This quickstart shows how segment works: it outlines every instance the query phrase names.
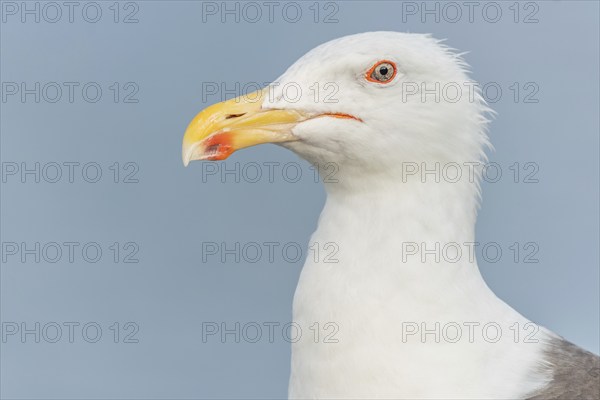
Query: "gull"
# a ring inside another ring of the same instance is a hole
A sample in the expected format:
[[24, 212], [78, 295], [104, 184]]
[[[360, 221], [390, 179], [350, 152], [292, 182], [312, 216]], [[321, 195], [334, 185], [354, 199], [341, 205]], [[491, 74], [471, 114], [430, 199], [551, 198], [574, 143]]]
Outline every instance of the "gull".
[[182, 154], [185, 166], [192, 160], [224, 160], [236, 150], [268, 142], [281, 145], [318, 167], [336, 165], [336, 178], [323, 180], [328, 196], [311, 243], [336, 245], [336, 261], [307, 257], [293, 300], [293, 321], [301, 327], [327, 326], [336, 339], [328, 340], [305, 335], [293, 343], [288, 396], [294, 399], [600, 399], [600, 358], [525, 318], [495, 295], [484, 282], [474, 256], [464, 248], [475, 243], [475, 224], [480, 201], [480, 181], [489, 143], [487, 129], [491, 111], [468, 75], [468, 67], [460, 54], [429, 35], [392, 32], [370, 32], [343, 37], [318, 46], [299, 59], [282, 76], [262, 90], [207, 107], [192, 120], [183, 136]]

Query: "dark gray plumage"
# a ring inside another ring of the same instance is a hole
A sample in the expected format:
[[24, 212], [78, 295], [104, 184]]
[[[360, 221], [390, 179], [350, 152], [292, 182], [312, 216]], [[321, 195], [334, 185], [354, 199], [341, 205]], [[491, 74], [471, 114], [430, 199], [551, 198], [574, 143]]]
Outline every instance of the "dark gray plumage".
[[556, 338], [550, 342], [545, 359], [551, 372], [552, 380], [545, 388], [533, 394], [533, 397], [529, 397], [529, 400], [600, 400], [600, 357], [581, 348], [561, 338]]

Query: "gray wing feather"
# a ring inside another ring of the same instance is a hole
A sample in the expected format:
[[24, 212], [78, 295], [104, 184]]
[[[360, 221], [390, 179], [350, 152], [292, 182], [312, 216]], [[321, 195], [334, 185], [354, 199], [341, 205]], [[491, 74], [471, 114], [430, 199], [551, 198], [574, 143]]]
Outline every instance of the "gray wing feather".
[[551, 339], [544, 361], [550, 370], [552, 380], [548, 385], [534, 394], [528, 400], [552, 400], [556, 399], [573, 400], [600, 400], [600, 357], [581, 348], [561, 338]]

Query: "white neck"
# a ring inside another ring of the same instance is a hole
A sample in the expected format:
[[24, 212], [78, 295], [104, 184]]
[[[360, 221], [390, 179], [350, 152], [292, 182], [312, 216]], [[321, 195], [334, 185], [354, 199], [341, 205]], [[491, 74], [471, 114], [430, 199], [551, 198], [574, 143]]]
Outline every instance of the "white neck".
[[[339, 181], [325, 184], [328, 196], [314, 240], [324, 240], [336, 242], [340, 247], [340, 255], [347, 254], [350, 263], [357, 268], [375, 267], [371, 261], [374, 257], [387, 261], [380, 266], [396, 273], [405, 274], [403, 284], [410, 286], [414, 283], [410, 279], [422, 279], [429, 275], [447, 275], [448, 283], [458, 284], [455, 272], [459, 271], [479, 277], [476, 260], [473, 256], [474, 231], [478, 202], [478, 183], [465, 179], [455, 182], [436, 180], [434, 176], [409, 175], [397, 171], [384, 176], [380, 175], [375, 178], [352, 179], [341, 175]], [[362, 263], [353, 262], [363, 256]], [[374, 273], [365, 269], [364, 273]]]
[[[312, 336], [293, 345], [292, 372], [290, 387], [290, 397], [360, 398], [397, 397], [416, 398], [464, 397], [515, 398], [544, 384], [544, 378], [533, 374], [535, 361], [542, 350], [539, 345], [515, 343], [510, 328], [517, 322], [521, 328], [528, 321], [496, 297], [481, 278], [476, 260], [466, 253], [473, 242], [478, 193], [476, 182], [422, 182], [420, 176], [404, 179], [398, 173], [370, 179], [341, 176], [338, 183], [326, 183], [328, 198], [310, 245], [321, 250], [320, 257], [307, 257], [294, 300], [294, 319], [305, 332], [316, 322], [322, 325], [332, 323], [339, 328], [338, 343], [315, 343]], [[458, 343], [444, 342], [443, 334], [437, 335], [406, 334], [414, 326], [432, 329], [456, 323], [463, 327], [462, 338]], [[501, 325], [504, 334], [498, 343], [489, 343], [481, 331], [482, 326], [490, 322]], [[444, 256], [443, 247], [453, 243], [462, 249], [463, 254], [453, 262], [455, 253]], [[469, 343], [467, 322], [479, 322], [479, 331], [475, 330], [474, 343]], [[485, 368], [490, 361], [507, 364], [503, 374]], [[502, 383], [509, 378], [523, 385], [509, 388]], [[431, 379], [429, 384], [418, 379]]]

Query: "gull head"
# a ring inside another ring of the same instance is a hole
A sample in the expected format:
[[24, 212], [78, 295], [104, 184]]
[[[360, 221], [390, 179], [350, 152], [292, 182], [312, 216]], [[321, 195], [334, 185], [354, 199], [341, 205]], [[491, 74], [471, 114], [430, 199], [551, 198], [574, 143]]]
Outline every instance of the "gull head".
[[488, 109], [477, 85], [468, 75], [467, 66], [460, 54], [428, 35], [391, 32], [370, 32], [343, 37], [320, 45], [303, 56], [275, 81], [261, 90], [210, 106], [196, 116], [186, 130], [183, 141], [183, 161], [186, 166], [191, 160], [223, 160], [237, 150], [264, 143], [275, 143], [290, 149], [313, 164], [335, 163], [347, 175], [371, 176], [394, 173], [402, 163], [455, 162], [459, 163], [479, 161], [485, 157], [484, 151], [488, 143], [486, 131]]

